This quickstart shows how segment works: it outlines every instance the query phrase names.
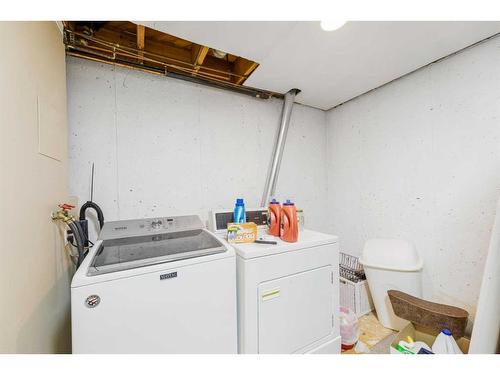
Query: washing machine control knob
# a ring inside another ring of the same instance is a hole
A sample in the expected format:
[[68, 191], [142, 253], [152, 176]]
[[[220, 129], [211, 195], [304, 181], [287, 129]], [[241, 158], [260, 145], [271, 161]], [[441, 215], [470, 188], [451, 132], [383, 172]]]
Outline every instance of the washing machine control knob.
[[162, 220], [153, 220], [151, 223], [151, 227], [154, 229], [159, 229], [161, 228], [163, 223]]

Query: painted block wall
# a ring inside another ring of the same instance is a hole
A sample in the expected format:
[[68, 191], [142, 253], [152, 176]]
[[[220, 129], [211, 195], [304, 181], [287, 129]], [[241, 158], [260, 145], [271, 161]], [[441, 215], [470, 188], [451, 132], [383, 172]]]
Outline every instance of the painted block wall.
[[360, 254], [365, 240], [376, 237], [401, 238], [413, 242], [424, 259], [424, 288], [426, 297], [463, 306], [473, 312], [478, 296], [497, 200], [500, 195], [500, 38], [497, 37], [440, 61], [331, 110], [327, 114], [327, 156], [330, 230], [340, 236], [342, 250], [354, 254]]
[[[281, 115], [282, 99], [263, 100], [195, 84], [74, 58], [67, 58], [67, 75], [69, 138], [70, 192], [79, 199], [80, 205], [89, 198], [90, 164], [95, 161], [95, 180], [94, 201], [102, 207], [106, 220], [113, 220], [199, 213], [205, 220], [211, 208], [233, 208], [235, 197], [244, 197], [248, 207], [257, 207], [260, 203], [275, 136]], [[326, 199], [326, 160], [325, 111], [295, 104], [277, 188], [278, 199], [291, 198], [305, 211], [307, 227], [325, 232], [328, 228], [322, 213]]]

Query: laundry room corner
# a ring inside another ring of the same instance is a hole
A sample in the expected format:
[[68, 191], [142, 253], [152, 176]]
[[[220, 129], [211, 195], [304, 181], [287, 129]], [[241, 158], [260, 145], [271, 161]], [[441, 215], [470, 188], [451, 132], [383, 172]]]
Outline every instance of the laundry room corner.
[[354, 255], [361, 255], [365, 241], [371, 238], [404, 238], [415, 244], [425, 263], [424, 291], [427, 298], [458, 305], [468, 310], [471, 314], [475, 313], [495, 212], [496, 202], [500, 195], [500, 132], [498, 124], [500, 116], [500, 99], [497, 94], [500, 83], [500, 37], [496, 36], [458, 52], [327, 111], [329, 212], [333, 212], [331, 230], [340, 236], [343, 250]]
[[178, 2], [44, 2], [29, 0], [4, 5], [0, 20], [0, 180], [0, 374], [35, 373], [136, 373], [257, 374], [351, 374], [367, 372], [470, 375], [471, 370], [493, 373], [500, 363], [500, 3], [416, 2], [254, 2], [250, 4], [226, 0]]

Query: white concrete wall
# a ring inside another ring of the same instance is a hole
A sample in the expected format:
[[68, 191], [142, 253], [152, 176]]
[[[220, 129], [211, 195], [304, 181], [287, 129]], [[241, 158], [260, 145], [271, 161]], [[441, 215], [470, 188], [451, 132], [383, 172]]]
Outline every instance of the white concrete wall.
[[57, 204], [68, 200], [68, 187], [65, 53], [61, 34], [54, 22], [0, 22], [0, 43], [3, 49], [0, 64], [0, 289], [0, 353], [50, 353], [70, 351], [70, 283], [73, 269], [62, 243], [62, 231], [51, 219], [51, 213], [58, 209]]
[[495, 211], [495, 204], [500, 194], [500, 38], [495, 38], [416, 72], [327, 112], [328, 181], [330, 230], [341, 237], [341, 250], [359, 255], [366, 239], [377, 237], [393, 237], [407, 239], [414, 243], [425, 261], [424, 284], [427, 297], [464, 306], [472, 311], [477, 299]]
[[[106, 220], [138, 218], [195, 213], [207, 218], [208, 210], [214, 208], [233, 208], [235, 197], [244, 197], [248, 208], [257, 206], [261, 199], [275, 135], [279, 123], [282, 105], [282, 100], [261, 100], [242, 95], [168, 78], [68, 57], [67, 66], [69, 137], [70, 191], [83, 203], [89, 198], [90, 164], [95, 161], [95, 186], [94, 199], [103, 209]], [[279, 178], [277, 196], [281, 199], [289, 197], [305, 210], [307, 227], [319, 230], [327, 230], [323, 212], [326, 195], [326, 159], [325, 112], [300, 105], [295, 105]]]
[[[366, 239], [376, 237], [397, 237], [413, 241], [426, 262], [424, 274], [426, 297], [463, 306], [473, 311], [477, 299], [500, 183], [500, 53], [500, 39], [496, 38], [416, 72], [327, 112], [295, 105], [278, 187], [279, 198], [290, 197], [305, 209], [308, 227], [340, 235], [342, 251], [359, 255]], [[205, 217], [210, 208], [232, 207], [236, 196], [244, 196], [249, 207], [259, 204], [282, 104], [280, 100], [265, 101], [202, 86], [77, 59], [68, 58], [67, 67], [69, 126], [70, 190], [82, 203], [89, 198], [90, 163], [97, 163], [94, 200], [103, 207], [107, 220], [197, 213]], [[327, 214], [324, 210], [327, 194], [329, 199]]]

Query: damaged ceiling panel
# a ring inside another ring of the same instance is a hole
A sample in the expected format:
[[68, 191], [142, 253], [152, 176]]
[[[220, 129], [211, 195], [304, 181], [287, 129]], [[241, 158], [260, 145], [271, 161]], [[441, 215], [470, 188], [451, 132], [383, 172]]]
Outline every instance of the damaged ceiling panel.
[[161, 74], [173, 77], [233, 90], [261, 98], [281, 97], [281, 94], [242, 85], [259, 65], [257, 62], [206, 46], [202, 45], [141, 25], [126, 21], [64, 21], [64, 39], [66, 47], [67, 55], [93, 60], [157, 74]]

